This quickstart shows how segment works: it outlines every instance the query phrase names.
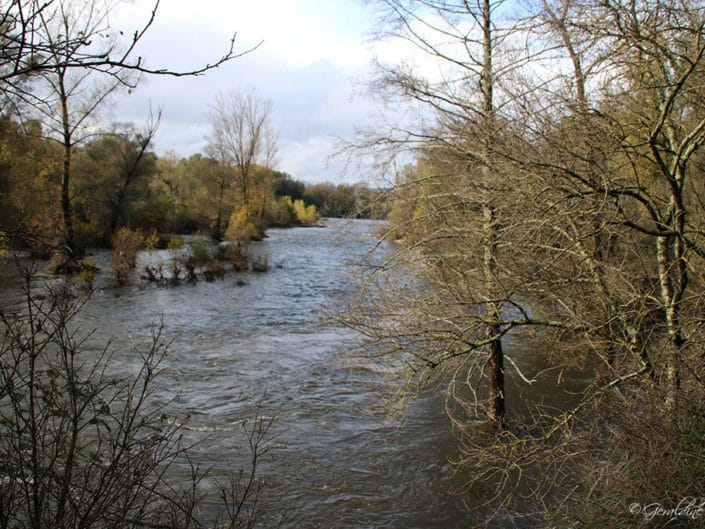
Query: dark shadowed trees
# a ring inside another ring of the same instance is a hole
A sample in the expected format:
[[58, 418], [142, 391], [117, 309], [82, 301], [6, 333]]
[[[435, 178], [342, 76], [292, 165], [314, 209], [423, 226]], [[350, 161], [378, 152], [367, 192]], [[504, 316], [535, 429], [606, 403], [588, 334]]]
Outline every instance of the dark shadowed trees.
[[156, 121], [140, 132], [134, 125], [116, 125], [111, 132], [106, 133], [87, 143], [76, 151], [74, 171], [75, 177], [73, 189], [78, 241], [79, 245], [100, 243], [107, 244], [118, 228], [128, 225], [138, 226], [137, 212], [149, 199], [149, 184], [157, 172], [156, 156], [150, 149], [151, 140], [156, 129]]

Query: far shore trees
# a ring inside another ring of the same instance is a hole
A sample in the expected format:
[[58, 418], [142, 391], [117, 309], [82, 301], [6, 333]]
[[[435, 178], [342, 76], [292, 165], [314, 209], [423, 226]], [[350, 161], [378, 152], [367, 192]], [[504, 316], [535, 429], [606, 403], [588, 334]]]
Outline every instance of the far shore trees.
[[94, 138], [77, 149], [73, 156], [74, 163], [72, 192], [73, 196], [73, 207], [76, 225], [76, 244], [80, 247], [107, 244], [120, 228], [134, 223], [134, 210], [144, 198], [144, 191], [157, 169], [157, 156], [150, 149], [152, 139], [158, 125], [159, 116], [153, 117], [141, 130], [131, 124], [115, 124], [109, 131]]
[[111, 26], [109, 18], [114, 5], [98, 0], [83, 1], [73, 0], [14, 0], [3, 5], [0, 21], [4, 33], [0, 42], [0, 89], [3, 95], [21, 115], [23, 123], [33, 118], [40, 119], [44, 126], [42, 132], [59, 143], [62, 149], [62, 167], [60, 172], [61, 204], [63, 231], [60, 252], [64, 259], [57, 267], [69, 272], [79, 266], [80, 249], [76, 246], [72, 202], [72, 157], [74, 148], [97, 132], [95, 118], [110, 96], [121, 87], [131, 88], [136, 85], [141, 74], [184, 76], [202, 74], [238, 56], [234, 50], [234, 38], [225, 54], [212, 64], [188, 71], [146, 68], [141, 57], [135, 57], [134, 50], [155, 20], [159, 3], [155, 2], [149, 18], [141, 27], [124, 37], [124, 33]]

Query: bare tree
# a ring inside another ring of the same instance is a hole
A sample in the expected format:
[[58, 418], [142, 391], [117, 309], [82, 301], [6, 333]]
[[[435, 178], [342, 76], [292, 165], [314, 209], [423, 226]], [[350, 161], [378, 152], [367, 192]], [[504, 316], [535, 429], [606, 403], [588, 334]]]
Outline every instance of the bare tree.
[[[699, 172], [696, 156], [702, 144], [704, 126], [698, 84], [703, 72], [702, 21], [705, 14], [699, 6], [680, 3], [619, 2], [594, 6], [562, 24], [565, 40], [595, 38], [609, 51], [600, 60], [606, 74], [592, 89], [593, 97], [589, 110], [587, 97], [581, 106], [587, 110], [579, 115], [571, 113], [558, 124], [543, 129], [556, 131], [544, 134], [546, 150], [537, 151], [535, 158], [524, 153], [524, 162], [533, 163], [538, 172], [546, 173], [545, 179], [559, 177], [565, 185], [561, 191], [575, 199], [583, 211], [598, 211], [591, 224], [584, 225], [576, 235], [585, 243], [591, 230], [594, 235], [593, 248], [584, 250], [600, 295], [613, 304], [605, 317], [620, 321], [632, 347], [629, 357], [636, 357], [654, 380], [654, 365], [659, 362], [672, 405], [677, 399], [689, 326], [682, 318], [689, 312], [688, 290], [699, 285], [693, 283], [693, 268], [702, 256], [700, 236], [701, 187], [688, 179]], [[632, 278], [626, 277], [627, 269], [618, 271], [610, 248], [630, 249], [630, 262], [641, 262], [642, 287], [637, 287]], [[665, 333], [644, 329], [644, 315], [624, 312], [626, 306], [658, 311], [657, 324]], [[628, 292], [614, 282], [616, 272], [624, 284], [633, 284]], [[642, 343], [645, 335], [659, 339], [649, 344]], [[657, 362], [662, 345], [669, 353]], [[579, 82], [580, 76], [574, 69], [574, 78]]]
[[[424, 326], [414, 319], [415, 330], [424, 329], [435, 335], [443, 320], [454, 323], [444, 330], [445, 339], [435, 339], [437, 353], [425, 356], [417, 368], [421, 371], [459, 357], [471, 359], [467, 365], [477, 367], [487, 388], [483, 398], [488, 421], [499, 431], [506, 426], [503, 337], [513, 325], [507, 323], [502, 309], [513, 293], [498, 257], [501, 251], [500, 233], [517, 221], [503, 216], [509, 211], [502, 202], [507, 194], [515, 192], [508, 183], [515, 173], [511, 165], [500, 163], [494, 153], [502, 149], [506, 119], [516, 95], [510, 88], [508, 79], [527, 62], [527, 52], [512, 41], [516, 26], [504, 1], [415, 2], [400, 0], [387, 0], [374, 3], [382, 10], [383, 24], [379, 38], [398, 39], [409, 44], [422, 59], [394, 65], [379, 64], [379, 76], [374, 85], [385, 93], [417, 104], [425, 121], [363, 136], [360, 146], [378, 152], [412, 151], [423, 162], [398, 185], [398, 199], [412, 198], [413, 213], [401, 230], [420, 254], [432, 284], [446, 292]], [[434, 69], [430, 71], [415, 65], [433, 61]], [[399, 260], [409, 259], [409, 252], [399, 253]]]
[[[238, 52], [235, 48], [236, 34], [232, 37], [226, 51], [215, 61], [195, 69], [183, 71], [146, 67], [143, 57], [135, 56], [135, 48], [156, 21], [160, 0], [155, 1], [147, 22], [130, 34], [128, 40], [122, 40], [123, 32], [110, 27], [104, 15], [111, 11], [115, 4], [110, 2], [91, 2], [90, 6], [96, 13], [94, 17], [103, 18], [99, 33], [65, 33], [47, 34], [43, 29], [49, 20], [55, 19], [70, 2], [55, 0], [11, 0], [5, 3], [0, 14], [0, 25], [2, 32], [0, 43], [0, 78], [3, 90], [24, 90], [21, 82], [36, 73], [55, 70], [59, 67], [99, 70], [110, 75], [119, 71], [129, 70], [139, 73], [176, 76], [186, 76], [201, 75], [251, 51], [258, 46]], [[100, 46], [79, 54], [57, 54], [57, 49], [70, 50], [84, 49], [89, 45], [96, 45], [99, 41]]]
[[[212, 106], [210, 116], [212, 131], [209, 137], [209, 153], [226, 168], [231, 168], [234, 172], [235, 188], [239, 205], [249, 210], [254, 204], [254, 194], [258, 167], [267, 166], [272, 162], [277, 146], [271, 129], [270, 120], [273, 107], [271, 101], [263, 99], [256, 90], [244, 89], [227, 94], [219, 94]], [[222, 196], [224, 190], [229, 184], [224, 179], [220, 186]], [[219, 210], [223, 207], [221, 199]]]
[[[507, 46], [494, 47], [488, 61], [482, 36], [482, 3], [384, 2], [394, 32], [448, 67], [437, 79], [407, 67], [384, 67], [380, 85], [433, 109], [432, 125], [400, 127], [363, 138], [362, 147], [412, 148], [417, 160], [396, 180], [396, 223], [387, 237], [403, 239], [402, 249], [372, 276], [367, 285], [383, 287], [356, 305], [367, 304], [368, 312], [353, 311], [348, 321], [371, 340], [365, 347], [410, 377], [430, 377], [439, 372], [450, 380], [448, 408], [460, 441], [459, 466], [467, 471], [468, 480], [488, 503], [490, 516], [506, 513], [508, 526], [521, 515], [551, 520], [551, 511], [566, 514], [556, 525], [572, 525], [571, 513], [587, 511], [591, 500], [603, 494], [593, 514], [607, 508], [617, 519], [616, 501], [629, 502], [626, 490], [639, 493], [639, 483], [627, 486], [619, 473], [636, 478], [624, 461], [613, 471], [604, 467], [611, 445], [621, 446], [623, 460], [632, 462], [624, 440], [628, 438], [644, 462], [649, 425], [660, 424], [674, 439], [658, 441], [684, 458], [691, 430], [687, 418], [702, 402], [693, 396], [703, 390], [703, 364], [696, 345], [703, 341], [700, 309], [705, 289], [701, 272], [703, 200], [701, 153], [703, 138], [702, 76], [705, 9], [697, 2], [583, 2], [546, 0], [532, 4], [532, 10], [507, 33], [494, 31]], [[525, 407], [536, 414], [520, 424], [510, 422], [501, 435], [488, 435], [473, 422], [483, 397], [492, 402], [490, 391], [478, 395], [479, 381], [491, 379], [491, 367], [476, 352], [490, 349], [495, 339], [510, 337], [528, 345], [533, 355], [547, 358], [547, 371], [526, 372], [512, 359], [511, 349], [502, 351], [509, 375], [527, 388], [553, 371], [558, 386], [571, 364], [588, 371], [586, 385], [574, 400], [551, 409], [541, 406], [540, 395]], [[697, 489], [680, 478], [669, 481], [684, 496]], [[643, 398], [649, 402], [647, 413], [628, 419]], [[689, 472], [674, 463], [662, 478]], [[590, 485], [581, 482], [577, 469], [590, 469]], [[474, 6], [476, 18], [459, 22]], [[402, 278], [389, 272], [396, 265]]]
[[259, 219], [264, 219], [268, 203], [274, 194], [274, 171], [277, 163], [278, 145], [278, 140], [276, 132], [268, 127], [265, 133], [263, 154], [261, 164], [262, 175], [260, 181], [259, 199], [260, 203], [257, 214]]

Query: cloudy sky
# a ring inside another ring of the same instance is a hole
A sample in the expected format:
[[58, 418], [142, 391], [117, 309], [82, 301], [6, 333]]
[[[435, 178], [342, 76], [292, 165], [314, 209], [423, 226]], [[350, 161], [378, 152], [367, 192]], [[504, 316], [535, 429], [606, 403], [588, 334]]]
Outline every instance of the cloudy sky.
[[[210, 128], [207, 115], [216, 94], [240, 88], [255, 88], [274, 105], [272, 122], [278, 133], [278, 168], [306, 182], [357, 180], [359, 175], [343, 173], [342, 162], [328, 163], [327, 159], [334, 150], [334, 137], [351, 137], [356, 125], [363, 125], [380, 112], [373, 99], [365, 95], [360, 83], [368, 70], [372, 57], [381, 53], [367, 42], [374, 18], [360, 0], [267, 0], [259, 2], [247, 0], [162, 0], [156, 21], [138, 51], [150, 67], [166, 67], [176, 70], [191, 69], [216, 60], [227, 49], [231, 35], [237, 33], [236, 48], [245, 50], [262, 42], [256, 50], [198, 78], [151, 77], [145, 79], [131, 95], [122, 95], [116, 99], [112, 120], [144, 123], [150, 107], [163, 109], [162, 123], [155, 141], [155, 149], [161, 156], [170, 149], [184, 157], [203, 151]], [[147, 19], [153, 0], [136, 0], [121, 7], [112, 24], [129, 34]]]

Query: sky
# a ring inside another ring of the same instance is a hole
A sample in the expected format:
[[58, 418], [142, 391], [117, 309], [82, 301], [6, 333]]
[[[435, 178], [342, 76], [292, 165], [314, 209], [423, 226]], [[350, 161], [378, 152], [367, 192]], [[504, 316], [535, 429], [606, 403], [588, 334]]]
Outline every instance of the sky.
[[[337, 150], [335, 138], [352, 138], [356, 126], [362, 126], [379, 115], [380, 110], [373, 97], [367, 94], [362, 83], [368, 72], [373, 57], [381, 52], [369, 43], [369, 34], [373, 27], [373, 16], [359, 0], [161, 0], [156, 20], [137, 51], [149, 67], [189, 70], [215, 61], [227, 50], [231, 36], [237, 32], [236, 50], [244, 51], [258, 45], [257, 49], [200, 77], [188, 78], [149, 76], [130, 94], [121, 94], [115, 99], [110, 120], [145, 124], [150, 108], [162, 110], [162, 121], [153, 146], [160, 157], [173, 150], [179, 158], [204, 152], [210, 127], [208, 113], [216, 95], [243, 88], [258, 90], [262, 97], [273, 102], [272, 124], [278, 135], [277, 169], [291, 174], [294, 178], [311, 183], [326, 181], [358, 181], [370, 176], [346, 172], [342, 160], [330, 162], [329, 157]], [[147, 20], [154, 0], [137, 0], [121, 5], [111, 23], [129, 35]]]

